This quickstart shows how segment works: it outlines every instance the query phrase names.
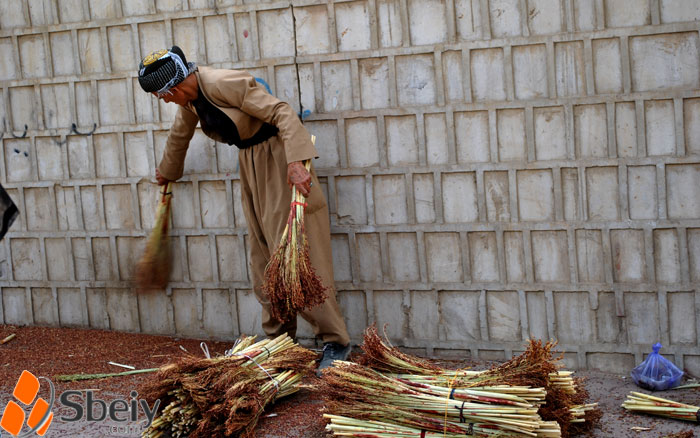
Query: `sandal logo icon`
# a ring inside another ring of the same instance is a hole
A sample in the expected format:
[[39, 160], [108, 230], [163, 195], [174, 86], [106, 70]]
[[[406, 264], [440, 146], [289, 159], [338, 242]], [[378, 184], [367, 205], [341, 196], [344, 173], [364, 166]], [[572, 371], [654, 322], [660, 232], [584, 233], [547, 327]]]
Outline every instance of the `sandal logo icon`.
[[[26, 423], [30, 430], [22, 432], [25, 422], [26, 415], [23, 407], [15, 401], [10, 401], [5, 408], [0, 421], [0, 428], [14, 437], [20, 438], [29, 437], [35, 433], [39, 436], [44, 436], [48, 429], [53, 419], [53, 414], [51, 410], [55, 400], [55, 389], [53, 383], [48, 379], [44, 377], [38, 378], [25, 369], [18, 380], [13, 392], [14, 399], [27, 406], [33, 406]], [[39, 378], [48, 382], [50, 389], [50, 395], [48, 404], [42, 397], [37, 398], [40, 387]]]

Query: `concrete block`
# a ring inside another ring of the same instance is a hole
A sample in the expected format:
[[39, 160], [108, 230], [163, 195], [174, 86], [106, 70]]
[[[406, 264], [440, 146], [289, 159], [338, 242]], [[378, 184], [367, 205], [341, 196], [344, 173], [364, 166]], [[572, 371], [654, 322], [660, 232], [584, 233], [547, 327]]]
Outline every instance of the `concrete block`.
[[475, 291], [439, 291], [438, 294], [440, 317], [441, 316], [440, 338], [449, 341], [476, 341], [481, 340], [481, 336], [479, 310], [479, 297], [480, 293]]
[[615, 127], [618, 155], [621, 157], [635, 157], [637, 154], [637, 141], [636, 118], [635, 104], [632, 102], [619, 102], [615, 104]]
[[[336, 121], [313, 121], [305, 122], [305, 127], [309, 132], [317, 137], [315, 145], [320, 157], [314, 161], [315, 168], [337, 168], [340, 164], [338, 146], [338, 129]], [[348, 154], [350, 154], [349, 147]]]
[[517, 172], [518, 203], [520, 220], [530, 221], [545, 220], [553, 220], [554, 216], [554, 203], [553, 178], [551, 170], [525, 170]]
[[[237, 201], [242, 198], [240, 181], [234, 180], [232, 183], [233, 200], [236, 201], [233, 205], [235, 222], [237, 227], [247, 227], [244, 211], [243, 213], [242, 203]], [[327, 194], [326, 195], [326, 199], [328, 199]]]
[[696, 99], [684, 99], [684, 122], [685, 144], [687, 154], [695, 154], [700, 155], [700, 99], [694, 98]]
[[207, 335], [215, 338], [227, 340], [233, 339], [237, 333], [237, 326], [234, 313], [235, 305], [235, 299], [232, 294], [228, 289], [205, 289], [202, 291], [203, 303], [203, 323], [204, 329]]
[[38, 78], [47, 76], [48, 70], [46, 62], [47, 54], [44, 42], [43, 35], [39, 34], [18, 36], [18, 43], [22, 73], [25, 78]]
[[587, 367], [590, 369], [599, 370], [611, 373], [621, 374], [626, 376], [632, 368], [636, 366], [634, 355], [626, 353], [596, 353], [590, 352], [586, 354]]
[[521, 340], [521, 332], [520, 309], [518, 293], [511, 291], [488, 291], [486, 296], [487, 310], [487, 317], [490, 341], [504, 341], [509, 342]]
[[97, 177], [102, 178], [118, 177], [122, 176], [120, 167], [121, 146], [117, 134], [98, 134], [93, 137], [93, 142], [95, 158], [95, 170]]
[[145, 15], [155, 13], [155, 5], [151, 2], [142, 2], [138, 0], [122, 0], [122, 8], [124, 17], [128, 17], [141, 15]]
[[93, 102], [97, 100], [90, 82], [79, 82], [75, 84], [76, 102], [76, 111], [78, 119], [76, 123], [79, 128], [84, 128], [91, 129], [98, 121], [97, 113], [93, 109]]
[[175, 328], [170, 309], [172, 305], [170, 297], [164, 293], [152, 294], [138, 294], [139, 315], [142, 333], [155, 334], [171, 334], [175, 333]]
[[335, 178], [337, 223], [341, 225], [367, 224], [368, 213], [367, 212], [367, 204], [365, 186], [365, 178], [362, 176], [344, 176]]
[[238, 155], [238, 147], [220, 143], [216, 143], [216, 154], [217, 166], [219, 173], [233, 174], [237, 173], [239, 168]]
[[369, 109], [386, 108], [390, 106], [390, 99], [388, 83], [389, 83], [389, 70], [387, 58], [368, 58], [359, 60], [358, 64], [359, 68], [361, 104], [363, 109]]
[[608, 343], [626, 343], [627, 339], [623, 326], [623, 318], [617, 315], [617, 307], [615, 294], [611, 292], [599, 292], [598, 297], [598, 307], [596, 311], [597, 337], [599, 342]]
[[315, 91], [315, 81], [314, 68], [313, 64], [308, 64], [298, 65], [297, 63], [296, 68], [298, 72], [298, 79], [300, 94], [301, 105], [303, 106], [303, 111], [305, 114], [318, 112], [317, 105], [316, 106], [317, 98]]
[[271, 58], [289, 56], [295, 56], [293, 20], [290, 8], [276, 9], [257, 12], [258, 32], [260, 39], [260, 50], [262, 58]]
[[58, 10], [58, 14], [61, 23], [72, 23], [85, 21], [87, 17], [87, 12], [83, 8], [84, 1], [78, 0], [58, 0], [57, 8]]
[[435, 69], [432, 55], [412, 55], [408, 56], [400, 56], [396, 57], [396, 73], [398, 100], [400, 106], [421, 105], [431, 105], [436, 103], [435, 74]]
[[545, 97], [548, 95], [546, 46], [542, 44], [537, 45], [523, 46], [515, 46], [512, 50], [514, 78], [515, 94], [516, 98], [524, 100]]
[[531, 232], [534, 274], [536, 282], [568, 282], [570, 278], [567, 233], [564, 231], [535, 231]]
[[493, 48], [489, 49], [480, 49], [471, 51], [471, 79], [472, 93], [474, 100], [481, 101], [500, 101], [506, 99], [505, 84], [504, 55], [502, 48]]
[[54, 202], [49, 192], [48, 188], [38, 187], [33, 188], [28, 188], [24, 190], [27, 225], [29, 231], [47, 231], [55, 229], [54, 219], [52, 216], [50, 207]]
[[443, 216], [446, 223], [474, 222], [478, 220], [477, 192], [476, 191], [476, 178], [474, 172], [459, 172], [455, 173], [443, 173], [442, 178]]
[[375, 312], [375, 322], [378, 327], [384, 327], [386, 335], [394, 342], [402, 339], [407, 336], [407, 314], [408, 310], [403, 303], [403, 293], [400, 291], [374, 291], [373, 296], [373, 300]]
[[681, 282], [681, 274], [680, 269], [681, 265], [679, 244], [677, 230], [675, 229], [657, 229], [653, 231], [655, 269], [656, 275], [656, 281], [659, 283], [676, 283]]
[[366, 298], [363, 291], [339, 291], [337, 295], [338, 303], [345, 320], [348, 332], [351, 338], [356, 339], [361, 339], [368, 324]]
[[460, 238], [458, 233], [427, 233], [424, 235], [425, 243], [427, 264], [429, 281], [434, 282], [462, 282], [463, 278], [462, 259], [460, 245]]
[[562, 4], [557, 0], [527, 0], [528, 16], [528, 26], [531, 34], [536, 35], [558, 33], [562, 31]]
[[149, 155], [150, 153], [146, 135], [146, 132], [137, 132], [135, 133], [126, 133], [124, 136], [124, 144], [126, 156], [126, 164], [127, 176], [150, 176], [153, 172], [152, 167], [149, 162]]
[[165, 23], [162, 21], [155, 21], [153, 22], [139, 23], [138, 28], [141, 52], [140, 57], [142, 58], [154, 51], [162, 49], [166, 47], [172, 47], [166, 41]]
[[440, 317], [437, 291], [411, 291], [411, 305], [408, 311], [409, 315], [408, 326], [409, 336], [414, 339], [420, 339], [433, 340], [437, 338], [438, 334], [438, 328], [440, 321]]
[[5, 29], [19, 27], [25, 27], [29, 25], [25, 17], [22, 5], [22, 0], [7, 0], [0, 5], [0, 28]]
[[107, 36], [110, 53], [109, 58], [113, 72], [121, 71], [128, 72], [134, 70], [135, 59], [140, 59], [136, 53], [132, 43], [132, 35], [131, 26], [125, 25], [123, 26], [113, 26], [107, 28]]
[[132, 203], [132, 194], [130, 185], [103, 185], [105, 216], [107, 229], [135, 229], [134, 217]]
[[32, 307], [34, 320], [34, 324], [46, 326], [59, 326], [57, 303], [54, 301], [52, 291], [50, 288], [31, 288], [32, 302]]
[[[14, 62], [5, 62], [0, 65], [0, 80], [10, 80], [18, 78], [18, 69]], [[14, 50], [13, 43], [11, 38], [0, 38], [0, 55], [3, 59], [10, 60], [14, 60]]]
[[249, 13], [239, 13], [234, 15], [235, 29], [239, 60], [250, 60], [255, 58], [254, 45], [258, 43], [253, 40], [251, 33], [252, 28]]
[[688, 219], [700, 217], [700, 164], [679, 164], [677, 165], [666, 165], [666, 172], [667, 196], [668, 216], [675, 219]]
[[527, 159], [527, 150], [525, 130], [525, 114], [523, 109], [503, 109], [497, 111], [498, 146], [499, 156], [499, 161], [523, 161]]
[[662, 23], [696, 21], [700, 20], [700, 4], [692, 0], [660, 0], [660, 17]]
[[115, 0], [89, 0], [89, 4], [90, 18], [94, 20], [118, 18], [120, 15], [119, 5], [119, 1]]
[[645, 101], [645, 118], [647, 149], [648, 156], [665, 155], [676, 155], [675, 121], [673, 100], [657, 100], [655, 101]]
[[620, 3], [612, 1], [605, 2], [605, 22], [607, 26], [611, 28], [620, 27], [638, 26], [651, 24], [651, 14], [649, 2], [645, 0], [631, 0], [625, 3]]
[[237, 236], [230, 236], [220, 235], [216, 237], [219, 274], [221, 281], [248, 281], [247, 274], [244, 266], [245, 260], [245, 252], [241, 245]]
[[[32, 86], [25, 86], [23, 87], [17, 87], [9, 88], [9, 97], [10, 111], [13, 116], [12, 129], [20, 134], [24, 131], [25, 124], [30, 129], [37, 129], [39, 126], [40, 103], [36, 102], [35, 88]], [[9, 126], [9, 121], [7, 125]]]
[[519, 0], [492, 0], [488, 2], [489, 6], [489, 12], [491, 23], [491, 32], [493, 37], [508, 37], [521, 35], [522, 30], [520, 4]]
[[88, 137], [82, 136], [68, 136], [67, 139], [68, 154], [69, 174], [72, 179], [89, 178], [94, 177], [90, 162]]
[[251, 290], [236, 290], [236, 300], [238, 307], [238, 318], [241, 335], [242, 334], [254, 335], [252, 334], [264, 335], [261, 324], [261, 314], [262, 308]]
[[452, 50], [454, 51], [446, 51], [442, 53], [442, 61], [443, 75], [445, 86], [445, 94], [448, 102], [463, 102], [465, 97], [464, 95], [463, 80], [464, 80], [462, 71], [463, 67], [462, 56], [462, 51]]
[[202, 326], [198, 314], [198, 308], [201, 308], [202, 304], [195, 289], [173, 289], [173, 293], [172, 298], [174, 311], [175, 327], [177, 333], [181, 335], [192, 337], [203, 336]]
[[544, 107], [542, 108], [534, 108], [533, 115], [534, 121], [535, 143], [535, 152], [537, 160], [544, 160], [563, 159], [567, 158], [566, 129], [565, 116], [563, 107]]
[[74, 266], [75, 270], [75, 279], [79, 281], [86, 281], [91, 279], [90, 275], [92, 268], [89, 262], [88, 246], [85, 238], [71, 238], [72, 245]]
[[193, 36], [198, 34], [200, 27], [196, 18], [188, 18], [172, 20], [173, 40], [174, 44], [179, 46], [186, 55], [187, 61], [202, 63], [204, 56], [199, 51], [199, 39]]
[[492, 172], [484, 172], [484, 187], [486, 194], [486, 205], [487, 219], [489, 222], [510, 221], [510, 208], [509, 181], [507, 171], [494, 171]]
[[563, 42], [555, 44], [555, 75], [557, 95], [561, 97], [585, 95], [586, 91], [584, 58], [583, 51], [583, 43], [579, 41]]
[[112, 256], [109, 239], [110, 238], [92, 238], [92, 247], [95, 275], [95, 279], [99, 281], [102, 280], [109, 280], [113, 279], [112, 268]]
[[96, 186], [82, 186], [80, 189], [80, 195], [83, 205], [82, 204], [83, 216], [83, 221], [86, 230], [91, 231], [99, 230], [102, 227], [97, 203], [99, 202], [97, 190]]
[[526, 292], [526, 298], [529, 332], [530, 339], [549, 339], [555, 335], [553, 334], [549, 335], [547, 318], [546, 301], [544, 292]]
[[190, 277], [192, 281], [214, 281], [211, 263], [211, 254], [208, 236], [187, 236], [188, 262], [190, 273]]
[[456, 32], [459, 40], [469, 40], [478, 39], [483, 33], [483, 28], [481, 7], [482, 3], [477, 0], [456, 0], [454, 3], [455, 10]]
[[433, 179], [433, 174], [414, 174], [413, 179], [414, 198], [416, 219], [417, 223], [433, 223], [436, 217], [435, 210]]
[[79, 220], [79, 212], [76, 200], [74, 187], [55, 186], [56, 201], [58, 218], [58, 230], [78, 230], [82, 229]]
[[140, 237], [126, 237], [118, 236], [116, 239], [117, 251], [119, 270], [119, 276], [122, 281], [130, 281], [135, 279], [135, 269], [144, 252], [147, 239]]
[[101, 73], [105, 71], [105, 55], [103, 52], [102, 40], [99, 28], [78, 29], [78, 48], [80, 56], [82, 74], [96, 73]]
[[[194, 216], [195, 212], [194, 205], [194, 191], [193, 184], [188, 182], [180, 182], [182, 183], [177, 183], [172, 186], [173, 196], [178, 201], [172, 203], [172, 215], [171, 213], [173, 227], [183, 229], [195, 227]], [[240, 197], [233, 199], [241, 199]]]
[[498, 252], [496, 237], [495, 232], [470, 232], [468, 235], [471, 275], [472, 282], [490, 282], [499, 281], [500, 277], [499, 273]]
[[594, 167], [586, 169], [586, 175], [588, 210], [588, 216], [590, 220], [617, 220], [620, 214], [620, 210], [618, 196], [618, 179], [616, 167]]
[[595, 342], [595, 328], [596, 324], [594, 312], [590, 308], [588, 292], [555, 292], [553, 295], [556, 326], [556, 338], [560, 343], [576, 345]]
[[324, 111], [328, 112], [348, 110], [353, 109], [352, 84], [350, 68], [350, 63], [346, 61], [339, 61], [337, 62], [325, 62], [321, 64], [321, 70], [323, 90]]
[[3, 140], [6, 168], [6, 174], [8, 182], [12, 182], [29, 181], [33, 179], [32, 174], [31, 155], [31, 142], [27, 139], [21, 139], [17, 140]]
[[575, 233], [578, 267], [578, 278], [579, 282], [590, 282], [601, 283], [605, 281], [605, 268], [603, 263], [604, 257], [602, 239], [602, 232], [598, 230], [579, 229]]
[[289, 104], [298, 115], [301, 111], [299, 101], [299, 89], [297, 67], [294, 65], [283, 65], [274, 67], [275, 79], [275, 90], [274, 94], [281, 99], [289, 103]]
[[505, 232], [504, 235], [505, 257], [507, 282], [524, 282], [526, 279], [526, 272], [523, 241], [522, 232]]
[[[487, 162], [490, 160], [489, 133], [489, 117], [487, 111], [472, 111], [470, 112], [458, 112], [454, 114], [457, 160], [459, 163], [482, 162]], [[444, 161], [447, 162], [447, 156]]]
[[478, 357], [480, 360], [503, 363], [506, 359], [505, 352], [502, 350], [497, 350], [479, 349], [478, 353]]
[[140, 329], [140, 323], [138, 313], [138, 306], [136, 292], [129, 289], [107, 288], [105, 292], [106, 296], [106, 300], [107, 312], [109, 317], [110, 329], [118, 331], [138, 332]]
[[104, 288], [87, 288], [86, 292], [87, 300], [88, 313], [89, 327], [97, 329], [110, 329], [109, 318], [107, 312], [107, 303], [106, 292]]
[[697, 342], [695, 296], [695, 292], [669, 292], [667, 295], [669, 316], [668, 317], [670, 332], [670, 340], [672, 344], [691, 344], [695, 345]]
[[[49, 39], [51, 47], [51, 56], [54, 76], [72, 75], [76, 73], [74, 57], [76, 52], [70, 32], [66, 31], [62, 32], [54, 32], [49, 34]], [[2, 47], [2, 43], [0, 43], [0, 47]], [[13, 63], [7, 63], [11, 65]]]
[[[356, 235], [357, 252], [360, 269], [360, 280], [364, 282], [377, 282], [382, 280], [382, 267], [381, 248], [379, 235], [375, 233], [361, 233]], [[700, 239], [698, 239], [699, 243], [700, 246]]]
[[156, 10], [159, 12], [168, 12], [183, 11], [183, 3], [179, 0], [156, 0]]
[[611, 93], [619, 93], [623, 91], [622, 86], [622, 67], [620, 47], [620, 43], [618, 38], [611, 38], [609, 39], [597, 39], [592, 41], [594, 72], [594, 82], [596, 93], [600, 94]]
[[228, 24], [228, 18], [224, 15], [216, 15], [212, 16], [206, 16], [203, 18], [206, 52], [206, 59], [209, 64], [226, 62], [231, 61], [231, 52], [230, 45], [232, 42], [232, 36], [229, 35]]
[[228, 217], [228, 211], [229, 205], [226, 198], [226, 187], [224, 181], [202, 181], [199, 185], [199, 192], [201, 208], [202, 226], [206, 228], [221, 228], [229, 226]]
[[57, 288], [58, 314], [61, 327], [70, 326], [75, 326], [82, 327], [87, 326], [88, 322], [84, 319], [82, 293], [80, 289], [76, 288]]
[[[13, 201], [17, 207], [20, 212], [24, 210], [24, 204], [20, 198], [19, 193], [19, 189], [12, 189], [8, 188], [4, 190], [6, 190], [9, 196]], [[26, 231], [26, 227], [22, 220], [15, 220], [11, 228], [12, 231]], [[4, 245], [0, 245], [0, 254], [4, 254], [3, 250]]]
[[416, 120], [414, 116], [398, 116], [394, 117], [385, 117], [386, 129], [386, 138], [388, 153], [388, 161], [391, 166], [396, 166], [413, 165], [418, 164], [418, 148], [416, 130]]
[[71, 111], [66, 111], [71, 107], [70, 90], [68, 84], [58, 84], [54, 85], [44, 85], [40, 86], [43, 110], [44, 126], [49, 129], [64, 128], [71, 126], [72, 121]]
[[26, 292], [25, 288], [10, 288], [4, 287], [1, 291], [2, 306], [4, 311], [4, 323], [11, 325], [29, 325], [34, 324], [31, 304], [26, 301]]
[[696, 375], [700, 370], [700, 356], [692, 355], [684, 355], [684, 368], [690, 372], [691, 374]]
[[97, 88], [99, 100], [99, 109], [100, 121], [102, 125], [112, 125], [125, 124], [129, 123], [128, 105], [127, 98], [127, 89], [125, 80], [107, 80], [97, 82]]
[[330, 42], [328, 26], [328, 8], [324, 5], [315, 5], [317, 6], [296, 7], [294, 10], [297, 42], [296, 42], [298, 55], [310, 55], [326, 53], [330, 53]]
[[334, 277], [335, 281], [352, 282], [352, 270], [348, 237], [346, 234], [332, 234], [331, 239]]
[[697, 73], [700, 63], [698, 52], [698, 34], [693, 32], [679, 33], [657, 35], [641, 36], [630, 38], [630, 51], [632, 86], [634, 91], [644, 91], [668, 88], [697, 88], [700, 83]]
[[646, 270], [646, 252], [643, 231], [631, 229], [621, 229], [619, 230], [611, 230], [610, 235], [612, 250], [614, 280], [617, 282], [641, 282], [646, 281], [647, 277]]
[[446, 0], [408, 0], [407, 4], [408, 12], [408, 20], [411, 44], [414, 46], [443, 43], [447, 41]]
[[408, 38], [408, 29], [404, 29], [402, 23], [401, 14], [402, 2], [399, 0], [377, 0], [377, 6], [378, 28], [380, 47], [397, 47], [402, 45], [405, 38]]
[[420, 277], [417, 241], [415, 233], [387, 233], [388, 244], [390, 272], [391, 279], [395, 281], [418, 281]]
[[444, 113], [437, 113], [435, 114], [425, 114], [424, 116], [426, 139], [427, 161], [429, 165], [434, 165], [447, 164], [449, 160], [449, 155], [447, 139], [446, 118]]
[[700, 281], [700, 229], [698, 228], [687, 229], [689, 260], [690, 275], [691, 281], [696, 282]]
[[45, 241], [45, 248], [47, 261], [48, 275], [48, 279], [52, 281], [68, 281], [72, 279], [68, 264], [69, 256], [65, 238], [47, 238]]
[[376, 118], [358, 118], [356, 119], [346, 119], [345, 124], [346, 145], [348, 157], [348, 163], [350, 167], [370, 167], [379, 165], [379, 148], [377, 126]]
[[183, 263], [186, 256], [181, 246], [179, 237], [172, 237], [170, 241], [171, 257], [171, 268], [169, 280], [172, 281], [184, 281]]
[[370, 20], [367, 2], [363, 1], [357, 1], [353, 2], [340, 3], [335, 6], [335, 12], [336, 32], [339, 51], [348, 51], [365, 50], [370, 49], [371, 45], [370, 40]]
[[659, 341], [660, 332], [659, 323], [659, 301], [656, 293], [634, 292], [626, 292], [624, 295], [624, 303], [629, 342], [632, 344], [645, 344], [647, 346]]
[[604, 104], [597, 104], [595, 105], [578, 105], [574, 107], [575, 143], [578, 157], [608, 157], [607, 121], [606, 108]]

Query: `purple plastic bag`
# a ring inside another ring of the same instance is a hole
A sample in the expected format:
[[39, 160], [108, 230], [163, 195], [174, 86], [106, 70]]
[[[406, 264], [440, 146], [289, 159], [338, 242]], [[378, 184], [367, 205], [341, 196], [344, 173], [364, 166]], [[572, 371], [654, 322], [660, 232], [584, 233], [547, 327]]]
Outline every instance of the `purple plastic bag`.
[[652, 390], [665, 390], [676, 386], [679, 384], [684, 373], [671, 362], [662, 356], [659, 351], [663, 346], [659, 343], [653, 344], [653, 352], [638, 366], [631, 371], [631, 376], [637, 385], [645, 389]]

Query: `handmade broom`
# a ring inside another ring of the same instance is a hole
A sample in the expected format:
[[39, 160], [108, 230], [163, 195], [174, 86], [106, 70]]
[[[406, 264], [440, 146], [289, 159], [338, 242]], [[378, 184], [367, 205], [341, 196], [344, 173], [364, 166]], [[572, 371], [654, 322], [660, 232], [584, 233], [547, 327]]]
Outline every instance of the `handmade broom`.
[[153, 230], [150, 235], [143, 255], [138, 263], [136, 270], [136, 282], [138, 291], [143, 292], [164, 289], [167, 285], [170, 273], [170, 263], [169, 240], [168, 234], [172, 192], [172, 183], [168, 181], [168, 184], [164, 186], [156, 212], [156, 218]]

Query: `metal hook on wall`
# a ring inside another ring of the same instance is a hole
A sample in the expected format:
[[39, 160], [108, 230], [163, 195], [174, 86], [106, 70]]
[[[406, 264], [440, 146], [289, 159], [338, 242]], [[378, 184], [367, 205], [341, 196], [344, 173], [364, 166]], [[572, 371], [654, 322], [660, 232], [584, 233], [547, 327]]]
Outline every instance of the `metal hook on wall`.
[[96, 130], [96, 123], [93, 124], [93, 127], [91, 131], [89, 132], [79, 132], [77, 129], [77, 125], [74, 123], [72, 123], [71, 132], [72, 132], [78, 135], [82, 135], [89, 136], [93, 134]]

